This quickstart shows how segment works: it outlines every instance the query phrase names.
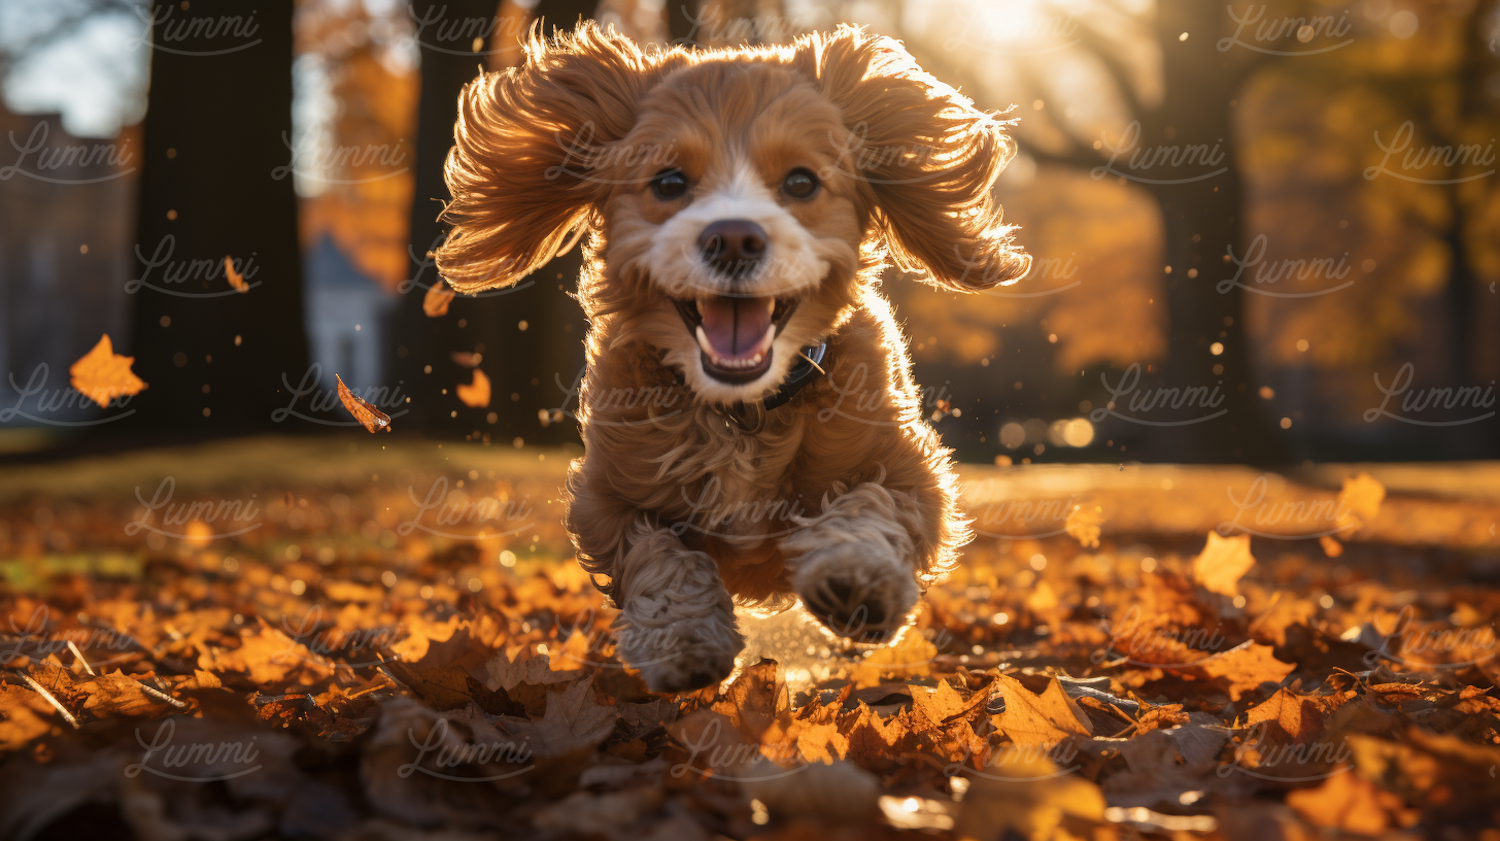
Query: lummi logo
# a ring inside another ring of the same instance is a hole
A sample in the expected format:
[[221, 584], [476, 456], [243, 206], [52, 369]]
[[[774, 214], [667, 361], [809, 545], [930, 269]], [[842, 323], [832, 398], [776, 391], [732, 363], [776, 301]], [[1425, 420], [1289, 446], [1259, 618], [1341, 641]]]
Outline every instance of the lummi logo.
[[[476, 540], [514, 535], [533, 528], [536, 523], [535, 511], [529, 500], [485, 495], [471, 496], [463, 490], [456, 488], [450, 491], [447, 477], [439, 476], [430, 486], [424, 497], [420, 499], [416, 496], [414, 487], [408, 487], [408, 496], [417, 509], [415, 514], [396, 528], [396, 534], [406, 537], [416, 530], [453, 540]], [[454, 530], [462, 527], [475, 527], [472, 532], [461, 533]]]
[[[140, 34], [128, 44], [131, 49], [141, 47], [182, 56], [216, 56], [238, 52], [259, 45], [263, 40], [257, 36], [259, 29], [252, 10], [249, 15], [196, 15], [181, 18], [177, 13], [190, 8], [189, 4], [142, 4], [134, 5], [135, 12], [145, 26]], [[213, 49], [191, 49], [186, 45], [190, 42], [194, 44], [223, 44]]]
[[[1382, 383], [1379, 373], [1374, 374], [1374, 383], [1384, 396], [1379, 406], [1365, 410], [1363, 420], [1368, 423], [1373, 423], [1383, 417], [1409, 424], [1430, 427], [1460, 426], [1494, 418], [1496, 399], [1493, 382], [1482, 388], [1478, 386], [1413, 388], [1415, 377], [1414, 365], [1409, 362], [1402, 365], [1388, 386]], [[1460, 417], [1434, 418], [1418, 418], [1421, 412]], [[1401, 398], [1394, 412], [1391, 408], [1392, 400]]]
[[[1236, 257], [1231, 244], [1227, 249], [1226, 258], [1237, 267], [1233, 276], [1219, 281], [1215, 289], [1223, 295], [1235, 288], [1270, 297], [1285, 298], [1308, 298], [1333, 293], [1354, 285], [1354, 280], [1344, 280], [1353, 270], [1346, 262], [1348, 251], [1340, 258], [1329, 258], [1265, 260], [1268, 243], [1265, 233], [1256, 236], [1242, 257]], [[1310, 281], [1325, 287], [1306, 291], [1274, 291], [1269, 287], [1282, 281], [1291, 281], [1302, 285]], [[1246, 284], [1246, 271], [1252, 269], [1253, 273]]]
[[[1101, 148], [1109, 153], [1106, 162], [1090, 171], [1094, 181], [1113, 176], [1136, 182], [1163, 185], [1182, 184], [1213, 178], [1230, 170], [1225, 163], [1228, 154], [1220, 148], [1219, 141], [1212, 143], [1158, 145], [1154, 147], [1141, 146], [1142, 126], [1139, 121], [1131, 121], [1117, 142], [1113, 142], [1103, 133], [1100, 139]], [[1163, 177], [1172, 172], [1184, 172], [1180, 177]]]
[[61, 427], [79, 427], [100, 425], [122, 419], [134, 414], [135, 410], [127, 407], [134, 396], [125, 394], [110, 397], [104, 407], [107, 411], [106, 416], [83, 420], [66, 420], [62, 418], [84, 416], [99, 405], [93, 399], [72, 387], [47, 389], [47, 382], [50, 376], [50, 366], [44, 362], [34, 367], [23, 387], [12, 372], [8, 378], [16, 397], [15, 404], [0, 408], [0, 423], [12, 423], [18, 418], [35, 423]]
[[137, 518], [125, 526], [125, 534], [133, 536], [145, 531], [164, 537], [180, 538], [199, 543], [241, 535], [259, 528], [261, 512], [254, 493], [246, 499], [201, 500], [188, 503], [174, 503], [172, 499], [176, 488], [175, 476], [167, 476], [162, 479], [148, 502], [138, 485], [134, 492], [141, 506]]
[[[321, 363], [313, 363], [305, 372], [297, 386], [292, 386], [286, 374], [282, 373], [282, 381], [291, 398], [287, 406], [272, 411], [271, 420], [279, 424], [290, 417], [324, 426], [355, 427], [362, 425], [358, 420], [351, 419], [343, 409], [337, 390], [324, 384]], [[395, 419], [407, 414], [406, 400], [400, 393], [400, 381], [396, 387], [377, 386], [360, 389], [351, 389], [351, 393]], [[296, 407], [303, 396], [308, 398], [301, 411]], [[334, 415], [332, 417], [316, 417], [318, 413]]]
[[258, 736], [233, 741], [177, 740], [178, 718], [174, 717], [160, 721], [149, 742], [143, 737], [140, 727], [135, 730], [136, 739], [145, 752], [140, 761], [126, 766], [124, 772], [127, 777], [135, 778], [143, 772], [181, 782], [200, 782], [223, 781], [245, 776], [261, 769], [260, 752], [256, 744]]
[[[135, 247], [135, 253], [143, 268], [141, 276], [127, 281], [124, 287], [126, 294], [134, 294], [145, 288], [177, 297], [190, 298], [213, 298], [236, 295], [259, 286], [262, 282], [253, 280], [261, 269], [255, 262], [254, 253], [244, 258], [202, 258], [174, 261], [172, 257], [176, 244], [175, 234], [166, 234], [148, 258], [139, 243]], [[229, 280], [229, 268], [246, 283], [243, 290], [236, 288]], [[185, 291], [184, 284], [197, 282], [203, 287], [214, 286], [208, 291]], [[156, 269], [162, 270], [152, 277]]]
[[[35, 180], [59, 185], [92, 184], [124, 177], [136, 171], [132, 163], [134, 156], [130, 150], [128, 137], [122, 142], [78, 142], [49, 146], [47, 142], [51, 129], [48, 119], [36, 122], [24, 143], [18, 141], [14, 132], [9, 132], [10, 145], [19, 154], [14, 162], [0, 167], [0, 181], [7, 181], [17, 175]], [[104, 174], [92, 177], [65, 177], [63, 173], [84, 171], [102, 168], [109, 170]]]
[[[1208, 386], [1139, 388], [1142, 366], [1138, 363], [1132, 363], [1121, 376], [1118, 384], [1112, 387], [1107, 380], [1107, 373], [1101, 373], [1101, 381], [1112, 397], [1106, 404], [1091, 410], [1090, 420], [1097, 425], [1107, 417], [1114, 417], [1136, 424], [1161, 427], [1182, 426], [1205, 422], [1226, 414], [1229, 409], [1219, 408], [1227, 398], [1220, 393], [1218, 385]], [[1166, 409], [1211, 412], [1197, 417], [1168, 420], [1156, 420], [1145, 417], [1148, 413]]]

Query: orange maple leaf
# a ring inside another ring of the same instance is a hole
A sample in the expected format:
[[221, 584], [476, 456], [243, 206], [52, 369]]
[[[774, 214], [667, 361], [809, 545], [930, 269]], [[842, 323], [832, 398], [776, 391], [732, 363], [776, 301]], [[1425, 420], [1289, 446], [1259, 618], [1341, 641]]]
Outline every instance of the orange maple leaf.
[[114, 354], [109, 335], [104, 334], [98, 344], [69, 368], [72, 387], [102, 407], [107, 407], [110, 400], [122, 396], [132, 396], [147, 388], [147, 384], [130, 371], [135, 358]]

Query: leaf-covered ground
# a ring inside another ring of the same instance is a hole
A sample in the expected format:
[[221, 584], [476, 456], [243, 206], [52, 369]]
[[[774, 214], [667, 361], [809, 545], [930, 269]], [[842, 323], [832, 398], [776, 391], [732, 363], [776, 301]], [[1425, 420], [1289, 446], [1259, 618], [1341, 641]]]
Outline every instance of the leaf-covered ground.
[[954, 577], [930, 591], [913, 627], [888, 648], [857, 647], [827, 636], [799, 611], [741, 620], [750, 638], [743, 669], [716, 691], [658, 697], [612, 656], [611, 612], [570, 558], [555, 492], [568, 454], [469, 446], [328, 439], [254, 442], [6, 469], [0, 481], [0, 660], [0, 838], [791, 838], [1298, 838], [1355, 837], [1500, 838], [1500, 702], [1494, 618], [1500, 605], [1500, 467], [1309, 468], [1293, 479], [1241, 469], [1116, 466], [965, 469], [979, 534]]

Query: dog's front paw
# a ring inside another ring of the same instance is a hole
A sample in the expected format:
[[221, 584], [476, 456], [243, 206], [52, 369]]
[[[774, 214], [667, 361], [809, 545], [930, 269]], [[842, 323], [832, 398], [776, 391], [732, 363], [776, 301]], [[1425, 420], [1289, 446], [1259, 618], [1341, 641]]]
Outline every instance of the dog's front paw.
[[731, 616], [714, 615], [682, 620], [647, 630], [636, 627], [619, 628], [616, 632], [620, 659], [639, 671], [651, 691], [661, 693], [678, 693], [696, 690], [722, 682], [733, 670], [736, 657], [744, 647], [743, 639], [735, 627]]
[[884, 541], [865, 544], [849, 541], [818, 548], [800, 558], [792, 579], [793, 587], [811, 613], [836, 634], [861, 642], [883, 642], [904, 625], [920, 594], [909, 565], [896, 555], [895, 549]]

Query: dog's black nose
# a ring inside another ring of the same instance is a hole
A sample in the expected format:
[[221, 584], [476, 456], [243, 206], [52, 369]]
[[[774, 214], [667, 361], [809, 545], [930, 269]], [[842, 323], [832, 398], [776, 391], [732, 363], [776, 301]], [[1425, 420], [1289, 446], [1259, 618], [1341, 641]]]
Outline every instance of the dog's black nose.
[[750, 220], [732, 219], [717, 221], [705, 227], [698, 238], [698, 245], [703, 259], [717, 272], [731, 278], [743, 277], [753, 271], [765, 255], [767, 244], [766, 232], [760, 225]]

